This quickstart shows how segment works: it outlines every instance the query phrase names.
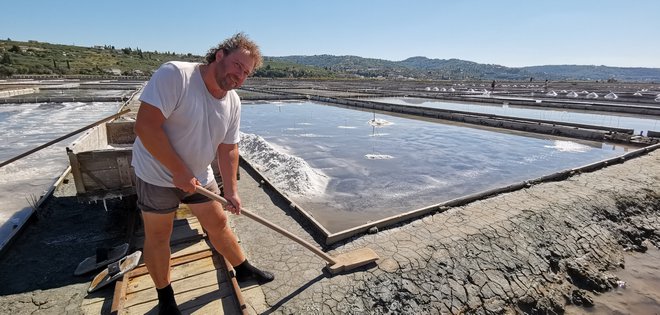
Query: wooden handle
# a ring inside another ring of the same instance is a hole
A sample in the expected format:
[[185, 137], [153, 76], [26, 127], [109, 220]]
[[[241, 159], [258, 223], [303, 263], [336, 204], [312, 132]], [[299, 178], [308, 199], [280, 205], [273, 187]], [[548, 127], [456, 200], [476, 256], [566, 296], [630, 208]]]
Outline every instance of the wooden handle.
[[[280, 227], [257, 215], [243, 208], [240, 210], [242, 214], [256, 221], [281, 234], [303, 246], [325, 260], [331, 265], [333, 265], [337, 263], [335, 259], [325, 253], [317, 248], [313, 245], [306, 241]], [[224, 205], [228, 204], [227, 200], [220, 196], [200, 186], [196, 186], [196, 191], [210, 198], [219, 202]]]
[[1, 163], [0, 164], [0, 168], [15, 161], [26, 156], [38, 151], [53, 144], [65, 139], [71, 136], [86, 130], [96, 126], [102, 123], [118, 117], [129, 112], [130, 112], [130, 108], [120, 112], [113, 115], [107, 117], [96, 122], [76, 130], [58, 138], [42, 145], [12, 158]]

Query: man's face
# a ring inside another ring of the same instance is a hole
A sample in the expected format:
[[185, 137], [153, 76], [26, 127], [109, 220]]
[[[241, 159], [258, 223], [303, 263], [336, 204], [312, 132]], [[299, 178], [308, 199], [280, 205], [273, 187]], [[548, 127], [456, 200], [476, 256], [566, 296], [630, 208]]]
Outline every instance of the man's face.
[[225, 54], [221, 51], [217, 53], [216, 58], [216, 80], [219, 86], [222, 90], [227, 91], [240, 87], [248, 76], [252, 73], [254, 66], [254, 62], [247, 50], [237, 50], [229, 54]]

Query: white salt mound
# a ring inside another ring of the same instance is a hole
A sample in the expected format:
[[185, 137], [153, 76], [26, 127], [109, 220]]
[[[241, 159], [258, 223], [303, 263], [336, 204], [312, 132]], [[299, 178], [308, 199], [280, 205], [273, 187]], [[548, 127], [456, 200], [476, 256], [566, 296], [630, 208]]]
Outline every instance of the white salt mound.
[[324, 193], [329, 181], [329, 177], [319, 170], [315, 169], [310, 166], [301, 158], [279, 151], [261, 137], [253, 134], [241, 133], [240, 151], [241, 155], [262, 173], [279, 190], [284, 194], [289, 196], [312, 197]]
[[609, 99], [618, 99], [618, 97], [615, 93], [612, 92], [608, 93], [608, 94], [604, 96], [604, 98]]

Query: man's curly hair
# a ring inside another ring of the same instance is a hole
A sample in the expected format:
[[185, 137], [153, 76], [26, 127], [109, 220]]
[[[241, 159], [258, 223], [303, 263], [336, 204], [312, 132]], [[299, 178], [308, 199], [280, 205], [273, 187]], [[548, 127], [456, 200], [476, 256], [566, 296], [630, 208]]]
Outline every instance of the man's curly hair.
[[258, 45], [248, 38], [243, 32], [240, 32], [227, 39], [215, 47], [210, 49], [205, 57], [206, 64], [210, 64], [216, 60], [216, 54], [219, 50], [223, 50], [224, 55], [228, 55], [235, 51], [240, 49], [247, 50], [250, 54], [255, 63], [254, 70], [258, 69], [263, 63], [263, 59]]

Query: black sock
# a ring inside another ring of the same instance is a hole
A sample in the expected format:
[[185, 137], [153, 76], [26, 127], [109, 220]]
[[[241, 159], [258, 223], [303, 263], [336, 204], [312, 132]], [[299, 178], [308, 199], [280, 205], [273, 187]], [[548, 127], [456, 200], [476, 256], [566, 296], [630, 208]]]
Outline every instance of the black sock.
[[174, 293], [170, 283], [169, 285], [161, 289], [157, 289], [158, 296], [159, 302], [158, 306], [159, 308], [159, 315], [182, 315], [178, 308], [175, 300]]
[[236, 273], [236, 277], [237, 281], [241, 282], [252, 278], [256, 279], [260, 283], [266, 283], [271, 281], [274, 279], [274, 275], [271, 272], [263, 271], [253, 266], [249, 263], [247, 259], [239, 265], [234, 267]]

